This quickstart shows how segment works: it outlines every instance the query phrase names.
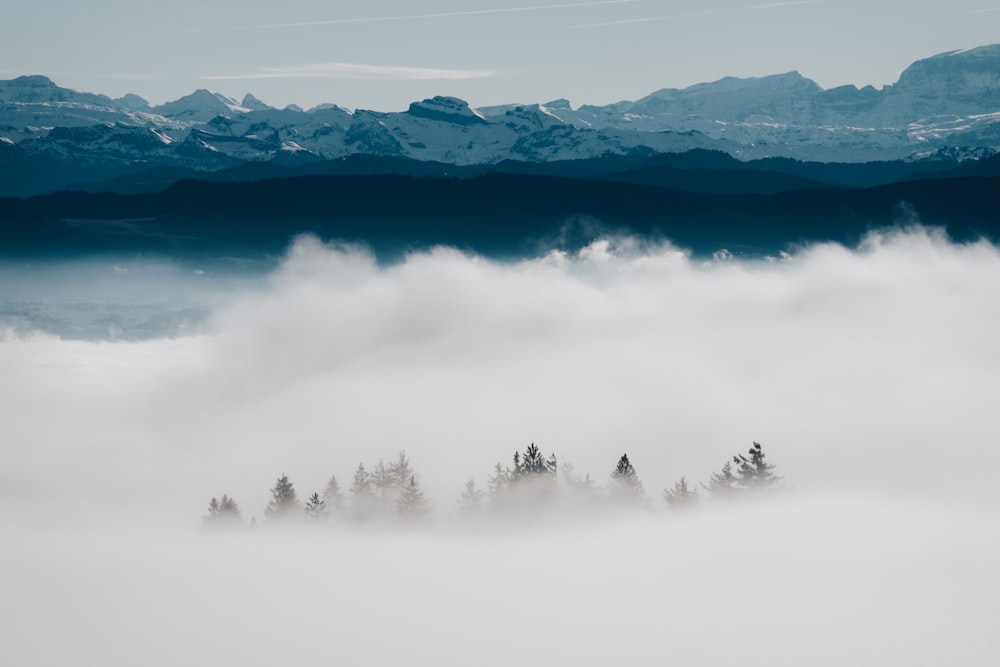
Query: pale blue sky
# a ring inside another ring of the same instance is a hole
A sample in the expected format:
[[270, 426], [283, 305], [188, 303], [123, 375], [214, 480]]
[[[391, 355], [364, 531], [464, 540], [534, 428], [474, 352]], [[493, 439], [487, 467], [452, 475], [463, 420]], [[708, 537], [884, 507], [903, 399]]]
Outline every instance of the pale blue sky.
[[401, 110], [411, 101], [439, 94], [459, 96], [476, 106], [513, 102], [542, 102], [564, 96], [576, 105], [638, 98], [662, 87], [680, 87], [729, 75], [754, 76], [797, 70], [826, 87], [846, 84], [890, 84], [911, 61], [941, 52], [1000, 42], [1000, 0], [808, 0], [775, 2], [766, 0], [459, 0], [336, 2], [317, 0], [99, 0], [0, 0], [0, 78], [42, 72], [66, 87], [118, 96], [132, 91], [158, 104], [203, 87], [238, 98], [248, 91], [272, 105], [336, 103], [349, 108]]

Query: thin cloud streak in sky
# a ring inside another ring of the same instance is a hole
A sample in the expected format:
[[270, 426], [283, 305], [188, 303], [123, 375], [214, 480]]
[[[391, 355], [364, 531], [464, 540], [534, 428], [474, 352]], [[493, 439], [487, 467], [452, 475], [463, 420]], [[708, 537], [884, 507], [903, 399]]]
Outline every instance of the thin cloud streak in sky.
[[334, 19], [254, 25], [240, 26], [235, 26], [230, 29], [270, 29], [293, 28], [366, 23], [408, 21], [499, 14], [520, 13], [559, 10], [611, 5], [632, 4], [640, 0], [600, 0], [596, 2], [585, 2], [503, 8], [494, 8], [422, 14], [364, 17]]
[[795, 0], [795, 1], [772, 3], [759, 5], [746, 8], [749, 11], [758, 11], [782, 8], [796, 6], [807, 5], [824, 4], [824, 0]]
[[316, 78], [370, 80], [460, 80], [497, 77], [499, 73], [485, 70], [468, 70], [375, 65], [356, 63], [331, 62], [279, 67], [266, 67], [254, 72], [199, 76], [203, 80], [242, 80], [292, 78]]
[[714, 15], [720, 14], [722, 12], [714, 11], [694, 12], [660, 16], [644, 17], [607, 22], [587, 24], [583, 24], [570, 26], [566, 29], [579, 29], [603, 27], [608, 27], [631, 24], [671, 20]]
[[795, 1], [765, 4], [727, 11], [723, 10], [715, 10], [656, 16], [641, 17], [605, 22], [569, 26], [567, 29], [581, 29], [607, 27], [672, 20], [697, 17], [719, 15], [744, 11], [759, 11], [803, 5], [823, 4], [826, 0], [797, 0]]

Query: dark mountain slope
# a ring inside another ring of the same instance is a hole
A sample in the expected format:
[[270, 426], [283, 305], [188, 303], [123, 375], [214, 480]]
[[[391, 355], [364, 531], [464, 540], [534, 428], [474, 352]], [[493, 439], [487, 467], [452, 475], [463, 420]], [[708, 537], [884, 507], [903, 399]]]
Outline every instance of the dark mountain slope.
[[295, 233], [312, 232], [323, 238], [366, 242], [385, 256], [413, 247], [445, 243], [499, 257], [531, 253], [558, 236], [578, 244], [588, 242], [600, 227], [668, 238], [701, 254], [723, 248], [746, 248], [758, 254], [775, 253], [794, 243], [827, 240], [855, 243], [867, 230], [918, 221], [945, 227], [954, 238], [1000, 237], [1000, 177], [978, 177], [909, 181], [868, 189], [821, 188], [768, 195], [718, 195], [688, 192], [626, 183], [504, 174], [490, 174], [468, 179], [401, 176], [309, 176], [253, 182], [183, 181], [157, 194], [125, 195], [65, 192], [25, 199], [0, 198], [0, 253], [6, 256], [76, 254], [111, 251], [255, 255], [279, 253]]

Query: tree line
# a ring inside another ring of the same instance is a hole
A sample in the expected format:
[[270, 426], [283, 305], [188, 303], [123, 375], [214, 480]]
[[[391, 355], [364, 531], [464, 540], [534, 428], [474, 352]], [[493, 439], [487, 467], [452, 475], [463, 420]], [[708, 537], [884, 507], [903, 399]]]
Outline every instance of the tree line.
[[[467, 519], [488, 514], [516, 515], [541, 512], [549, 508], [653, 508], [653, 503], [647, 494], [637, 471], [626, 453], [621, 456], [604, 485], [599, 485], [588, 475], [581, 478], [570, 463], [559, 465], [555, 455], [545, 456], [533, 442], [524, 452], [514, 452], [511, 466], [497, 462], [488, 478], [486, 489], [481, 489], [474, 479], [468, 479], [454, 506], [457, 516]], [[345, 494], [335, 475], [330, 477], [322, 491], [314, 491], [303, 503], [287, 475], [281, 475], [270, 490], [271, 497], [263, 515], [266, 524], [330, 524], [343, 521], [359, 522], [416, 521], [429, 517], [429, 503], [405, 450], [387, 464], [381, 460], [370, 470], [360, 463]], [[699, 488], [682, 477], [662, 492], [661, 499], [668, 510], [675, 511], [693, 507], [701, 501], [703, 493], [715, 501], [725, 501], [777, 489], [782, 478], [774, 473], [775, 466], [767, 461], [761, 443], [753, 442], [747, 453], [734, 455]], [[202, 523], [207, 528], [244, 527], [248, 525], [236, 500], [225, 494], [220, 498], [212, 497]], [[249, 526], [257, 526], [257, 518], [251, 517]]]

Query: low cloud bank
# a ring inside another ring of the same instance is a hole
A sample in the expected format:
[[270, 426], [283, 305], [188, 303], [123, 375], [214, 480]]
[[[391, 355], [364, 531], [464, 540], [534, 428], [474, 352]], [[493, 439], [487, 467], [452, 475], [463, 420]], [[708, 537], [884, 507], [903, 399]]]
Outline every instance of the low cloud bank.
[[286, 472], [305, 498], [335, 473], [345, 486], [360, 461], [369, 466], [407, 451], [436, 510], [447, 513], [470, 477], [484, 485], [493, 465], [533, 442], [602, 484], [626, 451], [652, 497], [681, 477], [703, 482], [729, 458], [759, 440], [796, 492], [932, 497], [943, 502], [997, 502], [990, 476], [999, 456], [991, 441], [1000, 354], [994, 339], [1000, 323], [1000, 255], [992, 244], [957, 245], [919, 228], [867, 239], [857, 250], [819, 244], [771, 262], [695, 261], [669, 245], [647, 246], [633, 239], [603, 239], [574, 255], [557, 252], [517, 263], [498, 263], [443, 247], [383, 268], [365, 250], [300, 239], [268, 282], [215, 312], [198, 335], [134, 342], [83, 342], [9, 332], [0, 349], [5, 429], [4, 503], [39, 515], [87, 521], [99, 515], [134, 512], [179, 525], [197, 518], [213, 494], [235, 496], [247, 515], [261, 515], [275, 477]]
[[[189, 661], [255, 665], [322, 660], [384, 663], [427, 658], [438, 664], [582, 663], [799, 665], [980, 663], [996, 651], [998, 578], [995, 400], [1000, 391], [1000, 251], [988, 243], [960, 245], [920, 228], [868, 238], [858, 249], [818, 244], [773, 261], [695, 260], [672, 247], [610, 237], [573, 253], [502, 264], [442, 247], [385, 267], [362, 249], [300, 239], [268, 280], [216, 307], [195, 333], [140, 341], [82, 341], [8, 329], [0, 343], [2, 442], [0, 521], [8, 544], [0, 558], [0, 645], [11, 664], [171, 665]], [[603, 486], [625, 451], [657, 511], [471, 532], [446, 527], [469, 477], [484, 488], [493, 466], [533, 443]], [[265, 509], [277, 476], [286, 474], [303, 500], [335, 474], [345, 492], [359, 463], [391, 462], [405, 449], [437, 520], [423, 530], [292, 533], [266, 530]], [[660, 493], [681, 477], [700, 483], [754, 440], [761, 442], [787, 490], [769, 501], [681, 514], [663, 511]], [[226, 493], [265, 525], [258, 532], [208, 537], [197, 530], [210, 498]]]

